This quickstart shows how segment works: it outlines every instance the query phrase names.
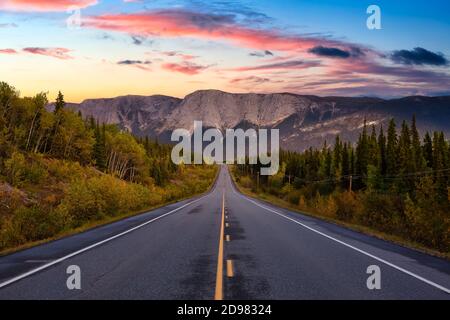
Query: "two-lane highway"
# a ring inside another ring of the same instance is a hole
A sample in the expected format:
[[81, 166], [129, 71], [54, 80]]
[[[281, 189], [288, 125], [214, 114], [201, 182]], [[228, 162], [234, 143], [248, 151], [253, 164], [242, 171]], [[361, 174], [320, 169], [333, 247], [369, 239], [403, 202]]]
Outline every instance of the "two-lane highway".
[[[0, 299], [450, 299], [450, 262], [349, 230], [323, 221], [286, 210], [242, 195], [234, 187], [226, 166], [222, 166], [214, 188], [206, 195], [174, 204], [128, 219], [0, 258]], [[81, 290], [68, 290], [66, 268], [72, 264], [81, 268]], [[367, 267], [376, 265], [381, 271], [381, 289], [369, 290], [367, 286]]]

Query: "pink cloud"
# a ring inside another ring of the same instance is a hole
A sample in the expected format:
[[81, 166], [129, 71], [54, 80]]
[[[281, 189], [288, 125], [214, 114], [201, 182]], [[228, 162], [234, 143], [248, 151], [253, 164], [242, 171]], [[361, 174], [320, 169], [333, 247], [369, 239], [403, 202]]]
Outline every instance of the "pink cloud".
[[0, 49], [0, 54], [16, 54], [19, 52], [15, 51], [17, 50], [11, 49], [7, 48], [9, 49]]
[[208, 66], [203, 66], [188, 62], [184, 62], [182, 63], [166, 63], [162, 65], [162, 68], [168, 71], [175, 72], [183, 73], [189, 75], [195, 75], [208, 68]]
[[224, 15], [200, 13], [178, 9], [172, 9], [166, 10], [128, 14], [108, 14], [87, 18], [86, 25], [97, 29], [120, 32], [145, 36], [176, 37], [188, 37], [199, 38], [209, 40], [225, 40], [237, 45], [255, 49], [265, 49], [285, 51], [305, 51], [313, 46], [324, 45], [346, 47], [345, 43], [323, 38], [318, 38], [289, 35], [272, 30], [253, 29], [236, 23], [233, 17], [229, 15]]
[[183, 61], [192, 60], [198, 57], [193, 55], [181, 53], [176, 51], [167, 51], [165, 52], [161, 52], [162, 55], [170, 57], [180, 57]]
[[234, 71], [256, 71], [279, 70], [295, 70], [304, 69], [321, 66], [320, 62], [316, 61], [291, 60], [291, 61], [280, 62], [276, 63], [265, 64], [261, 65], [244, 67], [235, 68]]
[[72, 51], [70, 49], [62, 48], [51, 48], [31, 47], [27, 47], [29, 48], [24, 48], [23, 51], [28, 53], [47, 56], [63, 60], [73, 59], [74, 58], [68, 54]]
[[40, 11], [44, 12], [57, 11], [65, 11], [71, 7], [84, 8], [93, 5], [97, 4], [98, 0], [1, 0], [0, 5], [0, 10], [19, 11]]

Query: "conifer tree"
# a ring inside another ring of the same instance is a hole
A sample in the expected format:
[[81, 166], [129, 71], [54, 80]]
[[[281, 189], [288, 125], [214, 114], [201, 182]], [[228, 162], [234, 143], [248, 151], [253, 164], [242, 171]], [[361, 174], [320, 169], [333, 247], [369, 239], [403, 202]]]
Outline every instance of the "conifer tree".
[[396, 125], [394, 119], [391, 119], [390, 123], [389, 124], [387, 141], [386, 154], [386, 173], [389, 175], [393, 175], [397, 173], [397, 167], [398, 169], [397, 160], [398, 142], [396, 129]]

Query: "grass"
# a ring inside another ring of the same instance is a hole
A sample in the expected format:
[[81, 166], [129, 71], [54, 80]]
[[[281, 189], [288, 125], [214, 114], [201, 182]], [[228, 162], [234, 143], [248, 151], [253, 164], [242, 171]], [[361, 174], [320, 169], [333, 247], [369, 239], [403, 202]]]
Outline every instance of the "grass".
[[298, 213], [304, 215], [312, 217], [347, 228], [348, 229], [358, 232], [402, 246], [427, 254], [448, 260], [450, 260], [450, 252], [443, 252], [429, 248], [419, 243], [405, 239], [401, 237], [376, 230], [372, 228], [353, 223], [346, 222], [336, 219], [318, 214], [319, 213], [308, 212], [301, 210], [296, 206], [284, 200], [273, 195], [261, 192], [256, 193], [249, 188], [246, 188], [240, 185], [236, 181], [233, 172], [231, 175], [236, 188], [243, 194], [256, 199], [262, 200], [275, 205]]

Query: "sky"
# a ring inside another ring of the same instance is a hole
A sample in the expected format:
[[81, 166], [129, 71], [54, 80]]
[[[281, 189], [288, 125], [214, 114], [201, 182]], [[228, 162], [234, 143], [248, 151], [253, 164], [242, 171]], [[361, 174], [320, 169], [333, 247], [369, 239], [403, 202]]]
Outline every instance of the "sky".
[[[215, 89], [231, 92], [255, 92], [259, 93], [288, 92], [300, 94], [327, 96], [375, 96], [389, 98], [413, 95], [450, 95], [450, 1], [334, 0], [247, 0], [222, 1], [193, 0], [0, 0], [0, 81], [5, 81], [14, 86], [25, 96], [47, 91], [51, 101], [60, 89], [68, 102], [78, 102], [90, 98], [104, 98], [130, 94], [147, 95], [159, 94], [182, 97], [196, 90]], [[367, 22], [374, 12], [366, 13], [369, 5], [377, 5], [380, 10], [380, 29], [368, 29]]]

